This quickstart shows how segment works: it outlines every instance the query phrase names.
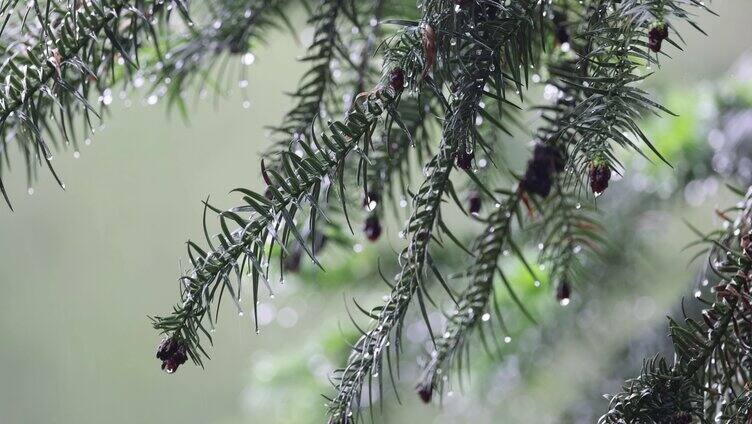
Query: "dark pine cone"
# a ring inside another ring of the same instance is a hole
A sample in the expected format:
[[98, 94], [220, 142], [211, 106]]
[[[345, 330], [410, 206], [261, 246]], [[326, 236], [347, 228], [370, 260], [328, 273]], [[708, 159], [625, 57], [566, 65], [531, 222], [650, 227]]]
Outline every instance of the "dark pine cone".
[[533, 158], [528, 161], [526, 172], [521, 182], [521, 188], [526, 192], [539, 195], [546, 198], [550, 192], [552, 184], [552, 176], [557, 173], [563, 171], [565, 162], [564, 158], [561, 152], [555, 148], [544, 144], [537, 144], [534, 149]]
[[566, 43], [568, 43], [570, 39], [569, 33], [565, 25], [559, 24], [556, 27], [555, 32], [556, 40], [560, 45]]
[[529, 193], [538, 195], [545, 198], [550, 194], [552, 183], [550, 173], [545, 172], [538, 169], [534, 166], [534, 162], [530, 161], [526, 172], [520, 184], [522, 190]]
[[404, 87], [404, 74], [401, 68], [395, 67], [390, 71], [389, 78], [389, 84], [392, 89], [397, 93], [401, 93]]
[[557, 285], [556, 292], [556, 297], [559, 302], [563, 305], [567, 305], [569, 303], [571, 294], [571, 287], [567, 282], [563, 281]]
[[658, 53], [661, 49], [662, 41], [668, 38], [669, 33], [667, 24], [661, 24], [655, 26], [649, 31], [648, 36], [648, 46], [652, 51]]
[[364, 228], [364, 232], [367, 238], [371, 241], [376, 241], [380, 237], [382, 229], [378, 218], [376, 215], [372, 215], [365, 219]]
[[170, 374], [175, 372], [179, 366], [185, 363], [188, 359], [187, 352], [187, 348], [184, 341], [176, 336], [172, 336], [163, 340], [158, 347], [156, 357], [162, 361], [161, 368]]
[[480, 212], [482, 202], [480, 195], [476, 192], [471, 192], [468, 196], [467, 200], [468, 204], [468, 210], [472, 215], [476, 215]]
[[594, 194], [598, 195], [604, 192], [608, 186], [611, 176], [611, 170], [609, 166], [604, 163], [599, 164], [592, 164], [590, 170], [589, 175], [590, 185], [591, 189]]
[[461, 149], [456, 155], [455, 161], [457, 166], [461, 169], [467, 171], [471, 169], [472, 165], [472, 161], [474, 157], [474, 153], [468, 153], [465, 149]]
[[285, 271], [295, 273], [299, 271], [302, 257], [302, 249], [296, 246], [289, 254], [284, 257], [282, 265]]
[[431, 383], [426, 384], [422, 383], [417, 386], [416, 390], [419, 396], [424, 403], [430, 403], [432, 396], [433, 388]]
[[540, 166], [546, 166], [550, 169], [552, 173], [564, 171], [565, 160], [561, 152], [556, 148], [540, 143], [535, 146], [533, 156], [533, 160], [540, 162]]

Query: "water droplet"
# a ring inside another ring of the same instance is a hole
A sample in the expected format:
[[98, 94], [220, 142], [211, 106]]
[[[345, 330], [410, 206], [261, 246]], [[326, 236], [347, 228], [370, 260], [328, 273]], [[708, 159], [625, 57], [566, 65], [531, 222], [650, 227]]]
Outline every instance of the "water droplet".
[[248, 66], [252, 65], [255, 61], [255, 56], [254, 54], [249, 52], [249, 53], [244, 54], [242, 58], [242, 63], [247, 66]]
[[512, 339], [510, 336], [506, 336], [504, 339], [504, 342], [507, 343], [511, 343]]
[[490, 320], [491, 316], [489, 313], [484, 313], [481, 318], [482, 320], [482, 321], [486, 322]]
[[112, 93], [110, 89], [105, 89], [99, 99], [106, 107], [112, 103], [113, 99]]

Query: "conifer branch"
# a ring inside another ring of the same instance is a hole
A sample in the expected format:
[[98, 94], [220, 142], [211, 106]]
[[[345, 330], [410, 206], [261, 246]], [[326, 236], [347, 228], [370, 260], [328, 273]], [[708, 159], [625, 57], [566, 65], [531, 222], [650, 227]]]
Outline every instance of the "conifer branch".
[[[370, 315], [377, 321], [376, 327], [361, 336], [355, 345], [345, 368], [335, 372], [337, 395], [329, 404], [329, 420], [330, 424], [339, 423], [357, 422], [360, 412], [361, 390], [376, 370], [382, 369], [384, 352], [389, 354], [390, 338], [395, 332], [399, 334], [399, 328], [414, 295], [425, 282], [424, 265], [428, 256], [428, 248], [439, 212], [444, 191], [453, 165], [454, 147], [445, 140], [440, 151], [428, 164], [430, 175], [423, 184], [413, 200], [413, 213], [405, 230], [410, 236], [408, 245], [400, 255], [401, 271], [386, 304], [373, 310]], [[394, 350], [399, 350], [399, 340], [396, 339]]]
[[[578, 165], [579, 174], [587, 174], [589, 167], [606, 163], [609, 168], [615, 168], [616, 159], [612, 152], [611, 142], [624, 147], [631, 148], [644, 155], [643, 149], [635, 143], [641, 141], [651, 151], [662, 159], [661, 155], [640, 129], [636, 121], [647, 113], [671, 112], [651, 100], [645, 91], [635, 86], [647, 77], [641, 73], [645, 65], [659, 65], [654, 53], [660, 53], [660, 42], [657, 46], [644, 41], [646, 37], [654, 40], [655, 28], [673, 27], [671, 19], [685, 20], [696, 27], [689, 9], [708, 10], [703, 4], [695, 0], [668, 1], [660, 0], [602, 0], [593, 3], [582, 33], [574, 36], [582, 52], [577, 64], [584, 72], [573, 73], [566, 68], [551, 67], [551, 74], [565, 83], [578, 88], [583, 94], [583, 99], [566, 115], [557, 120], [558, 133], [562, 135], [573, 130], [580, 135], [571, 151], [574, 155], [572, 163]], [[675, 45], [667, 33], [661, 35], [661, 40], [668, 38]]]
[[[554, 100], [551, 104], [539, 107], [543, 112], [542, 117], [544, 124], [536, 130], [536, 139], [539, 144], [552, 149], [557, 158], [556, 166], [563, 174], [553, 179], [550, 185], [551, 194], [538, 205], [541, 216], [536, 226], [540, 232], [539, 243], [540, 248], [539, 263], [549, 267], [550, 280], [556, 284], [558, 301], [567, 304], [570, 298], [571, 284], [578, 282], [579, 266], [578, 254], [585, 248], [594, 249], [604, 241], [599, 234], [600, 226], [592, 212], [592, 207], [582, 201], [578, 193], [582, 175], [575, 171], [578, 167], [577, 162], [583, 160], [571, 146], [576, 145], [584, 135], [572, 127], [562, 131], [559, 127], [577, 108], [584, 96], [583, 87], [569, 83], [561, 77], [565, 74], [587, 76], [586, 68], [580, 67], [563, 52], [549, 67], [552, 76], [545, 82]], [[582, 23], [567, 21], [559, 15], [555, 20], [559, 26], [567, 25], [568, 31], [578, 28]], [[569, 47], [587, 56], [587, 47], [572, 43]], [[562, 36], [560, 31], [557, 36], [570, 40], [569, 33]], [[569, 42], [557, 38], [558, 43]]]
[[[487, 311], [490, 300], [494, 292], [493, 280], [497, 270], [508, 291], [512, 290], [506, 277], [497, 265], [505, 244], [511, 244], [511, 223], [522, 199], [530, 209], [532, 201], [540, 212], [541, 239], [545, 247], [541, 252], [541, 262], [552, 265], [551, 275], [558, 284], [566, 289], [566, 302], [569, 301], [569, 284], [575, 256], [578, 250], [576, 228], [583, 223], [576, 220], [573, 211], [579, 208], [576, 197], [566, 193], [566, 175], [560, 175], [567, 158], [565, 154], [572, 132], [566, 132], [567, 137], [559, 133], [559, 117], [567, 112], [576, 105], [576, 88], [565, 86], [557, 97], [554, 105], [542, 109], [554, 113], [542, 115], [547, 125], [538, 129], [534, 154], [516, 192], [505, 201], [497, 205], [498, 209], [490, 215], [488, 225], [476, 240], [474, 253], [475, 261], [467, 272], [471, 282], [460, 296], [458, 306], [450, 317], [442, 335], [436, 342], [436, 347], [425, 367], [417, 389], [419, 395], [426, 403], [431, 400], [434, 390], [442, 388], [444, 379], [439, 378], [445, 364], [463, 353], [463, 346], [475, 328], [492, 317]], [[518, 303], [515, 293], [510, 293], [525, 314], [524, 306]], [[540, 204], [533, 198], [533, 194], [544, 198]], [[504, 331], [503, 319], [499, 316], [499, 320]], [[517, 256], [522, 253], [515, 249]]]
[[541, 206], [541, 214], [538, 227], [540, 234], [539, 245], [540, 253], [538, 262], [547, 268], [550, 279], [556, 286], [558, 300], [565, 305], [569, 303], [571, 286], [581, 280], [583, 272], [579, 258], [582, 251], [597, 251], [598, 247], [604, 242], [600, 225], [592, 207], [582, 204], [576, 195], [568, 190], [561, 178], [554, 181], [552, 193]]
[[[156, 37], [153, 23], [165, 19], [173, 5], [188, 17], [184, 0], [130, 2], [125, 0], [83, 1], [73, 3], [49, 0], [43, 3], [35, 0], [28, 3], [26, 12], [14, 9], [18, 2], [6, 1], [0, 8], [8, 14], [0, 30], [0, 44], [6, 47], [0, 67], [0, 138], [5, 145], [15, 138], [25, 154], [30, 176], [35, 163], [44, 161], [60, 185], [64, 185], [51, 166], [52, 151], [45, 139], [46, 135], [54, 138], [56, 131], [68, 144], [76, 126], [74, 119], [79, 111], [83, 111], [87, 128], [91, 126], [90, 114], [98, 116], [97, 108], [89, 102], [90, 92], [95, 91], [100, 94], [100, 100], [105, 107], [112, 100], [110, 88], [118, 76], [117, 65], [127, 64], [135, 68], [142, 38]], [[6, 201], [10, 205], [8, 197], [0, 180], [0, 188]], [[3, 148], [0, 153], [7, 155], [7, 149]], [[126, 66], [124, 73], [130, 72]]]
[[286, 150], [291, 143], [295, 143], [312, 136], [312, 132], [317, 120], [327, 111], [325, 103], [327, 95], [330, 95], [333, 79], [332, 70], [341, 42], [337, 26], [338, 18], [346, 7], [350, 6], [350, 2], [346, 0], [321, 0], [316, 10], [308, 22], [314, 27], [313, 40], [306, 54], [301, 61], [311, 64], [309, 68], [303, 75], [298, 84], [298, 88], [292, 95], [296, 102], [294, 107], [286, 115], [282, 124], [273, 130], [281, 134], [282, 138], [270, 151], [267, 156], [273, 158], [276, 152]]
[[[593, 242], [589, 239], [598, 237], [591, 230], [597, 228], [597, 223], [584, 213], [576, 188], [579, 182], [579, 176], [574, 172], [574, 165], [567, 165], [572, 160], [567, 148], [576, 142], [578, 135], [573, 129], [560, 134], [558, 126], [562, 119], [575, 108], [580, 100], [581, 93], [578, 88], [564, 83], [555, 77], [547, 81], [547, 89], [553, 87], [556, 91], [552, 104], [540, 107], [545, 112], [541, 115], [545, 124], [537, 129], [534, 158], [528, 162], [528, 168], [521, 184], [522, 187], [544, 195], [542, 201], [536, 205], [540, 215], [536, 226], [539, 232], [539, 245], [540, 252], [538, 261], [541, 265], [551, 267], [548, 271], [550, 278], [557, 286], [557, 297], [565, 304], [569, 302], [570, 286], [576, 279], [574, 271], [577, 266], [577, 256], [583, 244], [587, 245]], [[549, 161], [548, 168], [560, 174], [543, 182], [534, 183], [534, 180], [539, 180], [541, 156], [553, 156]], [[561, 59], [562, 65], [574, 71], [576, 66], [568, 59]]]
[[[150, 64], [147, 71], [155, 89], [159, 94], [166, 95], [169, 106], [178, 106], [185, 115], [184, 96], [191, 85], [197, 85], [201, 92], [207, 86], [213, 86], [218, 91], [222, 85], [213, 81], [223, 76], [215, 74], [215, 70], [222, 70], [226, 68], [228, 58], [235, 56], [241, 57], [241, 64], [245, 66], [251, 65], [255, 60], [255, 55], [251, 52], [253, 44], [264, 41], [271, 30], [283, 27], [292, 28], [285, 9], [293, 2], [289, 0], [214, 0], [203, 5], [200, 23], [189, 23], [182, 33], [166, 40], [160, 48], [167, 52], [156, 63]], [[241, 87], [246, 83], [241, 81]], [[194, 15], [200, 14], [194, 11]]]
[[[431, 138], [430, 125], [425, 116], [430, 113], [431, 101], [424, 99], [405, 98], [400, 104], [399, 114], [405, 129], [384, 130], [380, 140], [375, 141], [372, 149], [368, 156], [370, 164], [365, 163], [362, 169], [364, 183], [364, 199], [368, 200], [367, 209], [373, 209], [370, 204], [374, 200], [374, 213], [380, 216], [385, 212], [386, 200], [395, 194], [396, 189], [405, 198], [398, 201], [391, 199], [393, 207], [399, 203], [405, 204], [409, 195], [408, 186], [411, 180], [411, 164], [416, 163], [424, 163], [423, 157], [431, 155], [431, 149], [427, 142]], [[416, 156], [414, 163], [411, 159], [411, 155], [414, 150]]]
[[[490, 319], [488, 303], [494, 292], [493, 281], [497, 271], [501, 273], [497, 263], [505, 247], [509, 245], [514, 217], [518, 215], [518, 209], [522, 196], [518, 193], [506, 193], [507, 197], [488, 218], [488, 223], [476, 240], [474, 252], [475, 261], [466, 273], [471, 282], [459, 297], [456, 310], [449, 319], [442, 335], [435, 339], [435, 347], [428, 362], [425, 366], [417, 390], [424, 403], [430, 401], [437, 386], [441, 384], [442, 367], [456, 355], [461, 353], [462, 347], [475, 328], [483, 322]], [[506, 281], [506, 277], [502, 274], [502, 278]]]
[[[710, 273], [705, 277], [718, 280], [713, 289], [715, 298], [713, 302], [698, 299], [709, 306], [702, 313], [703, 323], [686, 317], [684, 326], [670, 319], [669, 331], [676, 353], [673, 365], [669, 365], [666, 360], [657, 357], [646, 361], [640, 376], [625, 383], [621, 392], [611, 397], [609, 412], [599, 419], [599, 423], [680, 423], [720, 421], [724, 422], [745, 423], [752, 419], [748, 394], [750, 337], [752, 326], [752, 187], [735, 210], [739, 213], [733, 222], [727, 220], [729, 229], [703, 238], [711, 246], [708, 262]], [[728, 217], [733, 211], [726, 211], [722, 215]]]
[[[183, 301], [169, 317], [155, 319], [155, 327], [169, 336], [159, 354], [170, 371], [187, 355], [199, 364], [205, 352], [199, 339], [212, 339], [205, 325], [213, 327], [219, 302], [225, 289], [238, 304], [242, 275], [247, 265], [253, 280], [254, 305], [258, 295], [259, 282], [268, 280], [268, 261], [277, 244], [284, 260], [290, 237], [316, 262], [315, 253], [308, 250], [303, 237], [315, 237], [314, 217], [324, 215], [320, 195], [339, 182], [343, 212], [346, 208], [343, 184], [349, 152], [359, 150], [358, 175], [370, 204], [372, 188], [379, 197], [395, 175], [403, 176], [401, 169], [416, 135], [426, 138], [423, 110], [404, 120], [396, 102], [403, 87], [420, 95], [416, 104], [444, 109], [440, 148], [425, 168], [426, 178], [412, 202], [413, 210], [405, 231], [409, 241], [399, 258], [401, 268], [386, 304], [365, 313], [377, 323], [356, 342], [346, 367], [335, 373], [336, 395], [329, 401], [329, 423], [357, 422], [361, 414], [362, 391], [384, 367], [384, 353], [391, 373], [391, 352], [399, 355], [401, 326], [415, 297], [424, 316], [431, 239], [442, 230], [451, 236], [439, 209], [446, 194], [456, 199], [450, 176], [453, 166], [470, 171], [477, 146], [490, 153], [494, 147], [479, 135], [479, 115], [504, 132], [506, 123], [481, 109], [482, 98], [498, 103], [500, 115], [507, 104], [506, 89], [513, 85], [522, 97], [528, 70], [542, 53], [532, 41], [544, 30], [543, 17], [551, 5], [525, 1], [510, 4], [479, 0], [470, 2], [424, 1], [421, 21], [397, 21], [403, 28], [384, 46], [383, 55], [388, 68], [401, 72], [384, 75], [376, 91], [353, 95], [356, 108], [343, 123], [327, 124], [331, 133], [322, 144], [317, 141], [319, 118], [338, 109], [337, 102], [328, 103], [327, 96], [333, 92], [331, 67], [335, 60], [353, 62], [339, 38], [338, 16], [358, 13], [346, 2], [323, 0], [312, 19], [316, 32], [307, 57], [313, 64], [294, 95], [299, 101], [278, 129], [285, 136], [272, 150], [273, 167], [261, 169], [268, 186], [266, 197], [243, 189], [245, 205], [222, 212], [206, 204], [220, 215], [219, 247], [214, 247], [208, 234], [209, 253], [189, 242], [192, 269], [181, 280]], [[574, 278], [577, 248], [599, 238], [592, 230], [595, 225], [580, 209], [570, 179], [558, 176], [567, 161], [577, 177], [597, 163], [601, 187], [604, 173], [614, 167], [611, 142], [641, 150], [633, 141], [641, 139], [654, 150], [635, 122], [647, 111], [666, 111], [635, 86], [645, 64], [656, 62], [647, 49], [659, 52], [668, 17], [690, 19], [685, 7], [703, 7], [693, 0], [671, 1], [601, 0], [582, 6], [585, 19], [576, 23], [578, 40], [573, 49], [577, 56], [550, 68], [552, 80], [563, 95], [544, 117], [548, 124], [538, 132], [540, 142], [517, 191], [490, 217], [495, 236], [480, 235], [471, 281], [432, 359], [419, 388], [421, 395], [434, 389], [439, 368], [457, 354], [487, 307], [493, 288], [496, 263], [505, 243], [511, 243], [511, 221], [520, 200], [534, 202], [546, 222], [541, 226], [545, 246], [540, 261], [550, 263], [554, 280], [567, 284]], [[369, 73], [373, 37], [369, 36], [354, 70], [356, 87], [362, 86]], [[384, 108], [390, 112], [384, 126], [384, 141], [373, 145], [372, 137]], [[298, 229], [293, 217], [308, 210], [311, 222], [305, 234]], [[403, 130], [394, 139], [389, 136], [393, 124]], [[658, 51], [653, 29], [660, 28]], [[356, 104], [366, 95], [365, 110]], [[548, 198], [540, 203], [528, 194]], [[448, 87], [451, 95], [445, 100], [443, 89]], [[303, 159], [295, 153], [303, 149]]]
[[[381, 15], [384, 2], [380, 0], [361, 8], [347, 2], [323, 0], [319, 5], [319, 9], [309, 21], [315, 26], [314, 40], [303, 60], [313, 64], [298, 83], [299, 90], [291, 95], [298, 100], [296, 105], [285, 117], [283, 126], [273, 129], [281, 136], [264, 155], [270, 169], [277, 169], [281, 166], [278, 153], [302, 143], [317, 131], [323, 118], [340, 114], [343, 107], [348, 108], [365, 90], [366, 79], [372, 80], [375, 74], [380, 73], [371, 64], [374, 40], [379, 33]], [[340, 39], [337, 16], [345, 15], [357, 25], [364, 16], [368, 16], [369, 12], [373, 13], [364, 41], [360, 39], [365, 28], [359, 29], [344, 42]], [[342, 213], [350, 226], [343, 190], [339, 190], [343, 209], [338, 211], [338, 205], [327, 196], [320, 200], [322, 214], [330, 219], [323, 224], [332, 229], [338, 225], [332, 217]], [[280, 257], [282, 279], [285, 271], [296, 272], [299, 268], [304, 249], [299, 243], [293, 243]], [[354, 68], [355, 80], [342, 82], [342, 77], [335, 91], [333, 68], [339, 68], [345, 57], [350, 57], [358, 53], [360, 63], [350, 63]], [[302, 238], [310, 243], [312, 252], [315, 256], [325, 244], [327, 236], [316, 229], [316, 221], [310, 220]], [[367, 159], [372, 139], [364, 145], [363, 155], [358, 163], [359, 169], [374, 159]], [[346, 92], [352, 88], [352, 94], [345, 94], [343, 103], [332, 96], [336, 92]], [[329, 193], [331, 181], [327, 181], [322, 189], [324, 193]], [[350, 165], [343, 171], [343, 175], [350, 175], [354, 166]], [[387, 130], [390, 126], [388, 116], [383, 126]], [[392, 87], [400, 91], [403, 87]], [[401, 106], [398, 115], [403, 112]]]
[[[260, 280], [267, 284], [268, 262], [276, 243], [283, 250], [289, 237], [294, 237], [301, 245], [305, 245], [294, 223], [295, 216], [307, 205], [311, 216], [318, 214], [320, 193], [326, 180], [336, 181], [349, 154], [358, 149], [358, 143], [369, 137], [384, 109], [392, 108], [399, 93], [387, 85], [382, 85], [361, 104], [356, 104], [344, 121], [331, 122], [328, 132], [311, 140], [316, 147], [315, 151], [307, 145], [301, 146], [307, 151], [301, 159], [294, 151], [283, 152], [283, 171], [268, 170], [264, 175], [268, 185], [268, 198], [246, 189], [235, 189], [243, 195], [245, 204], [223, 212], [207, 205], [219, 214], [223, 234], [217, 235], [220, 245], [215, 248], [207, 232], [207, 243], [211, 249], [208, 253], [192, 242], [187, 243], [192, 268], [190, 274], [181, 278], [182, 303], [176, 306], [171, 316], [154, 318], [154, 327], [172, 339], [177, 339], [186, 345], [190, 358], [198, 364], [202, 364], [201, 355], [207, 355], [200, 342], [202, 334], [211, 342], [211, 336], [205, 326], [205, 319], [213, 327], [212, 306], [218, 307], [218, 300], [226, 290], [239, 306], [242, 275], [246, 267], [252, 279], [254, 318]], [[238, 229], [230, 230], [230, 225], [236, 225]], [[306, 251], [315, 262], [312, 252]], [[231, 283], [234, 275], [236, 287]]]
[[[428, 140], [425, 116], [429, 109], [431, 101], [422, 96], [418, 98], [409, 97], [403, 100], [399, 107], [400, 128], [393, 128], [394, 122], [385, 122], [380, 136], [374, 139], [368, 155], [368, 161], [361, 161], [358, 171], [363, 180], [364, 206], [376, 216], [381, 216], [385, 208], [386, 200], [393, 195], [393, 180], [399, 175], [402, 195], [407, 198], [407, 181], [409, 177], [410, 151], [417, 150], [418, 162], [424, 163], [424, 152], [430, 153], [427, 144], [423, 144], [416, 149], [416, 141]], [[353, 100], [362, 93], [371, 74], [375, 57], [372, 57], [373, 50], [384, 31], [382, 21], [388, 1], [380, 0], [374, 3], [371, 18], [371, 28], [362, 45], [355, 74]], [[397, 202], [393, 200], [392, 205], [396, 207]], [[404, 199], [399, 203], [406, 204]]]
[[[382, 370], [385, 353], [390, 365], [391, 345], [399, 356], [401, 326], [413, 298], [417, 296], [425, 320], [426, 315], [423, 297], [427, 290], [426, 263], [430, 262], [429, 244], [434, 235], [434, 229], [441, 221], [440, 214], [441, 198], [450, 191], [450, 175], [455, 159], [459, 168], [468, 170], [477, 135], [475, 124], [487, 83], [495, 78], [499, 96], [503, 93], [499, 52], [505, 49], [528, 53], [527, 36], [530, 9], [521, 6], [508, 8], [480, 7], [455, 14], [447, 14], [452, 10], [442, 3], [436, 10], [426, 5], [426, 22], [422, 23], [423, 35], [430, 34], [430, 38], [424, 45], [444, 41], [447, 48], [452, 44], [451, 37], [472, 27], [473, 35], [464, 40], [460, 47], [463, 60], [459, 62], [454, 75], [446, 74], [454, 95], [445, 112], [440, 150], [423, 171], [427, 176], [413, 200], [413, 212], [404, 231], [409, 240], [407, 246], [398, 257], [401, 268], [386, 304], [374, 309], [367, 315], [376, 321], [375, 326], [363, 334], [356, 343], [344, 368], [335, 372], [336, 396], [329, 402], [329, 423], [341, 423], [358, 422], [361, 412], [361, 393], [366, 383], [371, 391], [372, 376]], [[515, 55], [527, 67], [527, 57], [524, 53]], [[424, 55], [425, 63], [431, 64], [434, 59], [429, 55]], [[436, 53], [446, 53], [440, 49]]]
[[[425, 322], [431, 272], [447, 287], [431, 255], [432, 241], [446, 235], [460, 245], [442, 217], [441, 205], [448, 197], [458, 202], [452, 173], [456, 165], [489, 197], [504, 197], [473, 245], [474, 262], [466, 272], [467, 284], [417, 388], [425, 401], [442, 385], [438, 371], [461, 356], [470, 336], [487, 318], [497, 272], [511, 291], [497, 263], [506, 246], [522, 257], [512, 238], [514, 216], [522, 227], [521, 204], [540, 216], [539, 231], [542, 248], [539, 260], [559, 287], [559, 300], [569, 300], [569, 286], [579, 275], [578, 249], [601, 242], [591, 211], [580, 206], [579, 184], [587, 178], [596, 196], [608, 185], [611, 172], [619, 167], [613, 147], [620, 146], [661, 156], [636, 123], [648, 113], [670, 113], [637, 87], [649, 65], [658, 65], [663, 43], [679, 47], [675, 24], [681, 20], [695, 26], [693, 12], [708, 10], [700, 0], [599, 0], [573, 1], [421, 0], [419, 11], [388, 22], [399, 26], [393, 33], [381, 28], [384, 12], [403, 3], [388, 1], [317, 0], [309, 20], [315, 34], [303, 60], [310, 65], [293, 94], [295, 104], [276, 130], [278, 138], [262, 164], [265, 194], [237, 188], [245, 203], [223, 212], [206, 202], [206, 211], [217, 212], [222, 233], [211, 237], [205, 223], [206, 247], [188, 241], [190, 266], [179, 280], [181, 299], [168, 316], [154, 318], [153, 326], [166, 336], [156, 355], [170, 373], [189, 358], [201, 365], [226, 291], [241, 312], [242, 277], [247, 271], [252, 285], [254, 316], [261, 283], [269, 287], [269, 261], [278, 250], [281, 263], [307, 254], [317, 266], [316, 252], [324, 242], [316, 222], [342, 212], [349, 223], [345, 186], [354, 174], [375, 225], [365, 228], [372, 241], [380, 234], [381, 200], [395, 193], [397, 184], [406, 198], [413, 163], [429, 157], [404, 233], [408, 244], [398, 256], [400, 271], [385, 304], [364, 313], [375, 322], [356, 342], [345, 367], [334, 375], [335, 394], [328, 406], [329, 423], [354, 423], [362, 417], [363, 391], [386, 366], [391, 376], [391, 354], [400, 355], [402, 326], [412, 303], [418, 303]], [[30, 180], [43, 160], [63, 188], [50, 163], [53, 142], [75, 143], [81, 117], [86, 131], [112, 100], [112, 87], [119, 82], [126, 86], [145, 76], [154, 84], [153, 91], [184, 111], [184, 91], [190, 86], [206, 87], [236, 54], [248, 65], [254, 58], [249, 49], [273, 28], [291, 25], [286, 15], [290, 0], [215, 0], [199, 3], [199, 24], [188, 18], [187, 0], [0, 0], [0, 160], [8, 164], [8, 144], [15, 139], [25, 155]], [[752, 188], [727, 232], [705, 237], [714, 243], [709, 265], [718, 284], [701, 323], [669, 324], [677, 355], [672, 365], [660, 358], [646, 361], [642, 374], [611, 399], [611, 409], [601, 423], [634, 422], [749, 421], [752, 402], [748, 387], [752, 318]], [[543, 108], [543, 126], [536, 131], [536, 146], [517, 190], [491, 193], [472, 171], [478, 150], [494, 163], [495, 141], [484, 130], [508, 132], [511, 87], [522, 97], [530, 72], [544, 62], [557, 98]], [[439, 143], [431, 143], [432, 115], [442, 116]], [[168, 22], [172, 9], [180, 12], [186, 25]], [[328, 199], [331, 189], [338, 190], [342, 208]], [[380, 69], [383, 73], [373, 91], [365, 91]], [[498, 109], [498, 118], [482, 106], [487, 101]], [[343, 23], [356, 25], [353, 35], [342, 32]], [[344, 84], [332, 70], [347, 72]], [[9, 198], [0, 179], [0, 191], [9, 205]], [[344, 119], [324, 123], [345, 111]], [[554, 51], [545, 48], [554, 39]]]

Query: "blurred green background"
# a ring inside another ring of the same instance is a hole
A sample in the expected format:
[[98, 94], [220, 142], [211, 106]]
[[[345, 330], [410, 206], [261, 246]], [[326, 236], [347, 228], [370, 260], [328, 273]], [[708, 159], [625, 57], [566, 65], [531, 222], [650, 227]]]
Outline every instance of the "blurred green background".
[[[118, 97], [105, 124], [75, 156], [73, 149], [60, 151], [53, 162], [68, 187], [63, 193], [45, 172], [29, 194], [21, 161], [5, 178], [16, 212], [0, 207], [0, 341], [0, 423], [181, 423], [322, 422], [326, 375], [342, 356], [341, 342], [352, 330], [344, 308], [343, 294], [373, 305], [386, 291], [374, 277], [375, 258], [401, 248], [396, 236], [360, 253], [337, 248], [328, 256], [331, 275], [310, 270], [278, 287], [276, 299], [262, 299], [265, 322], [260, 335], [253, 334], [250, 313], [239, 319], [230, 307], [225, 309], [205, 371], [187, 363], [175, 376], [162, 373], [154, 354], [159, 338], [151, 328], [147, 315], [166, 313], [177, 298], [177, 276], [186, 238], [201, 239], [201, 201], [208, 196], [222, 207], [233, 204], [226, 192], [235, 187], [261, 188], [256, 158], [268, 144], [264, 126], [278, 123], [290, 102], [282, 93], [293, 88], [303, 67], [294, 58], [303, 51], [288, 34], [279, 34], [257, 51], [247, 92], [237, 89], [217, 100], [210, 96], [189, 109], [188, 123], [160, 105], [146, 106], [138, 92]], [[608, 407], [600, 395], [619, 386], [619, 377], [637, 373], [640, 364], [628, 354], [637, 345], [645, 345], [635, 357], [662, 346], [666, 313], [672, 313], [680, 296], [692, 292], [695, 267], [687, 266], [691, 253], [679, 250], [694, 237], [684, 226], [681, 217], [709, 229], [712, 209], [729, 198], [721, 188], [699, 199], [691, 194], [669, 196], [670, 189], [660, 190], [651, 202], [638, 202], [647, 187], [659, 185], [671, 169], [636, 161], [641, 177], [616, 182], [602, 203], [606, 213], [628, 214], [639, 230], [623, 233], [625, 248], [639, 243], [640, 251], [599, 271], [603, 288], [578, 287], [587, 294], [588, 308], [576, 304], [536, 330], [509, 312], [520, 333], [502, 361], [490, 359], [479, 350], [471, 386], [446, 397], [443, 407], [419, 405], [411, 391], [419, 347], [412, 348], [413, 357], [406, 357], [400, 405], [388, 394], [381, 422], [399, 423], [510, 422], [589, 422]], [[752, 8], [748, 0], [725, 0], [712, 4], [721, 18], [704, 15], [697, 19], [710, 37], [685, 29], [686, 53], [671, 51], [673, 57], [650, 81], [649, 89], [688, 116], [704, 116], [698, 90], [729, 77], [728, 71], [749, 46], [752, 28], [747, 21]], [[658, 143], [674, 153], [682, 143], [706, 143], [706, 132], [692, 119], [647, 124]], [[556, 307], [551, 295], [531, 299], [543, 311]], [[609, 231], [620, 232], [615, 221]], [[251, 107], [242, 107], [247, 96]]]

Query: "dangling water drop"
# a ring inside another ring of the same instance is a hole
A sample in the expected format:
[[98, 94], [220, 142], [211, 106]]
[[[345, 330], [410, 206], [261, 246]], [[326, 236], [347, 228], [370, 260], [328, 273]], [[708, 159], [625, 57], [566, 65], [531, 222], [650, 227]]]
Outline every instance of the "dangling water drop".
[[244, 65], [248, 66], [252, 65], [255, 61], [255, 56], [254, 54], [249, 52], [249, 53], [244, 54], [241, 60]]

